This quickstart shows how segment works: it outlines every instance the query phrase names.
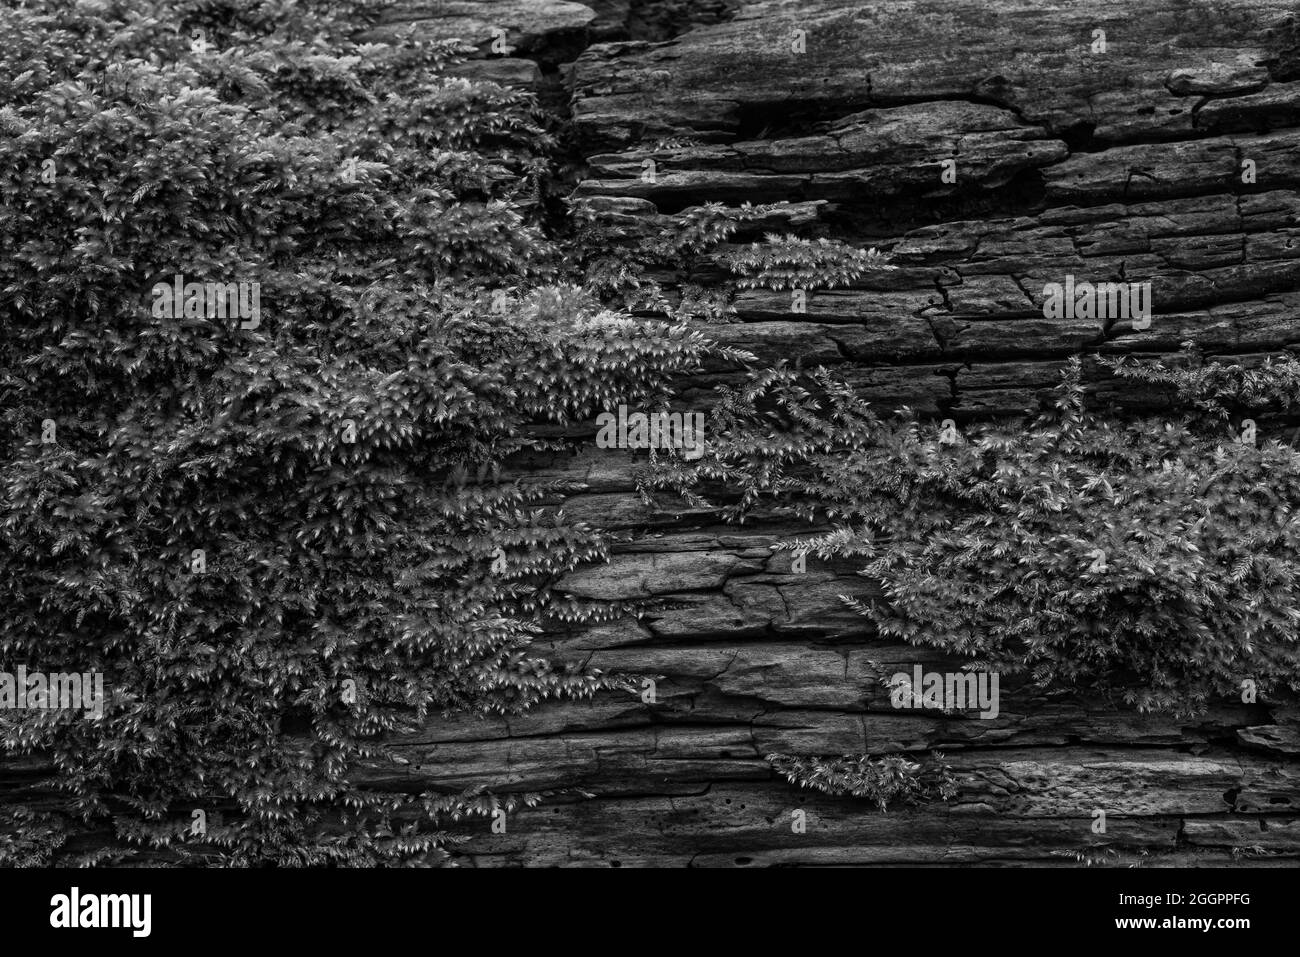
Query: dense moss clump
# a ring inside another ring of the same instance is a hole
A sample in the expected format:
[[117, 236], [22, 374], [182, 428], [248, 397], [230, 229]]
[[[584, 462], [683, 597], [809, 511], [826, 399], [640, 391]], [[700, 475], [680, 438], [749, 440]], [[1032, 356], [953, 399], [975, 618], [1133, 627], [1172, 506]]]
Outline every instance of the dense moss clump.
[[884, 587], [879, 601], [844, 596], [881, 634], [963, 655], [975, 666], [1028, 677], [1044, 685], [1105, 690], [1142, 709], [1197, 712], [1213, 699], [1239, 701], [1300, 690], [1300, 516], [1300, 456], [1276, 429], [1262, 434], [1254, 420], [1234, 421], [1224, 403], [1262, 402], [1271, 412], [1290, 407], [1298, 365], [1284, 360], [1253, 371], [1219, 365], [1175, 368], [1115, 363], [1121, 375], [1167, 386], [1191, 408], [1177, 419], [1088, 412], [1079, 359], [1067, 363], [1052, 407], [1029, 419], [967, 425], [881, 418], [828, 371], [781, 368], [753, 373], [745, 386], [725, 390], [705, 431], [716, 439], [700, 463], [673, 463], [652, 480], [699, 503], [703, 492], [725, 485], [737, 517], [762, 500], [776, 499], [808, 517], [832, 521], [833, 531], [790, 546], [824, 558], [857, 557], [865, 577]]
[[442, 711], [517, 712], [547, 697], [591, 695], [610, 678], [553, 666], [527, 650], [544, 612], [579, 620], [604, 609], [552, 603], [547, 583], [578, 562], [604, 554], [598, 534], [534, 503], [546, 488], [501, 479], [501, 466], [512, 453], [539, 445], [530, 424], [588, 419], [620, 402], [646, 401], [670, 372], [697, 365], [706, 341], [680, 323], [632, 320], [607, 310], [577, 283], [547, 223], [544, 184], [554, 144], [528, 95], [442, 75], [457, 51], [449, 42], [359, 46], [348, 38], [373, 17], [373, 3], [54, 1], [0, 13], [0, 301], [6, 333], [0, 343], [0, 663], [7, 670], [102, 673], [106, 690], [102, 717], [54, 709], [0, 712], [4, 750], [50, 756], [67, 801], [11, 814], [7, 860], [46, 860], [75, 829], [111, 826], [116, 838], [92, 860], [108, 861], [131, 844], [212, 862], [351, 862], [440, 857], [441, 821], [502, 806], [493, 794], [370, 794], [351, 782], [356, 762], [382, 755], [382, 737]]

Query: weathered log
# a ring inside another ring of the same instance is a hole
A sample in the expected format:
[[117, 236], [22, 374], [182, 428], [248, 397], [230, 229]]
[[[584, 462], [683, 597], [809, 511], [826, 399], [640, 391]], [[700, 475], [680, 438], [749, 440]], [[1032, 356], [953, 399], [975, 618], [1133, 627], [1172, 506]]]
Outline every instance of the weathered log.
[[[1247, 363], [1300, 342], [1293, 316], [1300, 297], [1297, 149], [1300, 81], [1296, 19], [1290, 4], [1046, 3], [859, 4], [843, 0], [760, 0], [674, 37], [591, 45], [569, 70], [574, 126], [589, 162], [577, 192], [632, 236], [655, 231], [663, 216], [702, 202], [800, 201], [798, 223], [759, 223], [890, 250], [897, 268], [841, 289], [814, 291], [797, 314], [788, 292], [742, 291], [734, 302], [740, 323], [716, 328], [716, 338], [768, 358], [830, 364], [885, 411], [906, 404], [922, 414], [979, 417], [1020, 413], [1053, 387], [1069, 354], [1173, 353], [1185, 339]], [[568, 460], [532, 461], [530, 477], [577, 480], [568, 510], [627, 536], [605, 567], [581, 569], [561, 584], [578, 595], [659, 600], [645, 616], [542, 641], [554, 655], [612, 671], [656, 678], [656, 704], [624, 691], [588, 703], [548, 705], [523, 720], [444, 723], [401, 745], [412, 764], [369, 771], [397, 786], [486, 784], [504, 774], [513, 786], [565, 792], [512, 819], [504, 836], [477, 824], [461, 853], [475, 865], [1072, 864], [1108, 844], [1167, 863], [1270, 863], [1299, 855], [1296, 714], [1274, 703], [1218, 703], [1190, 722], [1080, 696], [1032, 694], [1008, 680], [997, 719], [891, 708], [886, 681], [895, 670], [956, 667], [933, 651], [881, 642], [837, 597], [872, 592], [852, 567], [816, 567], [799, 576], [767, 546], [809, 532], [778, 514], [732, 529], [707, 512], [655, 510], [634, 499], [630, 458], [593, 449]], [[880, 813], [864, 802], [801, 791], [773, 778], [765, 754], [922, 753], [943, 748], [963, 787], [955, 802]], [[1045, 319], [1044, 285], [1069, 275], [1093, 281], [1151, 281], [1154, 309], [1149, 329], [1122, 319]], [[1098, 399], [1158, 409], [1161, 396], [1111, 378], [1090, 358], [1085, 372]], [[704, 403], [711, 385], [736, 379], [736, 370], [717, 368], [681, 384], [685, 399]], [[791, 832], [793, 809], [807, 810], [807, 833]], [[956, 182], [943, 182], [944, 160], [956, 160]], [[1105, 835], [1091, 830], [1098, 809], [1108, 815]], [[645, 158], [656, 160], [654, 183], [641, 178]], [[799, 29], [807, 52], [791, 49]]]
[[[1017, 414], [1056, 384], [1063, 359], [1078, 352], [1168, 354], [1189, 338], [1211, 354], [1256, 362], [1262, 353], [1299, 346], [1300, 262], [1300, 28], [1289, 0], [1175, 3], [1164, 0], [953, 0], [949, 3], [780, 0], [683, 4], [685, 20], [654, 19], [647, 4], [538, 2], [401, 3], [373, 40], [410, 26], [427, 36], [460, 36], [479, 49], [465, 72], [527, 87], [562, 74], [570, 85], [573, 128], [588, 165], [576, 192], [630, 235], [653, 233], [665, 216], [697, 203], [790, 200], [798, 205], [754, 227], [826, 236], [889, 250], [897, 268], [846, 288], [810, 292], [806, 313], [793, 313], [788, 292], [744, 291], [735, 301], [739, 323], [716, 327], [716, 339], [768, 357], [832, 365], [879, 407], [962, 418]], [[802, 575], [769, 546], [812, 530], [776, 512], [741, 528], [722, 525], [713, 510], [642, 504], [627, 453], [586, 448], [580, 454], [525, 457], [514, 464], [530, 480], [572, 483], [557, 504], [621, 537], [607, 565], [578, 569], [559, 584], [575, 596], [654, 601], [643, 616], [542, 637], [539, 652], [656, 684], [652, 703], [633, 691], [605, 692], [591, 702], [545, 704], [521, 719], [432, 719], [421, 732], [392, 742], [401, 761], [374, 761], [361, 770], [366, 784], [409, 792], [477, 786], [558, 793], [493, 834], [484, 820], [466, 824], [457, 855], [468, 865], [638, 866], [1068, 864], [1110, 848], [1161, 863], [1270, 865], [1300, 857], [1300, 713], [1277, 702], [1216, 702], [1194, 721], [1146, 714], [1083, 695], [1039, 695], [1008, 679], [997, 718], [893, 708], [887, 681], [915, 666], [950, 671], [957, 663], [930, 650], [883, 641], [838, 596], [874, 593], [851, 564], [810, 565]], [[955, 800], [881, 812], [866, 802], [801, 790], [776, 777], [765, 755], [926, 754], [940, 748], [961, 785]], [[1043, 286], [1065, 279], [1152, 282], [1154, 309], [1149, 329], [1121, 319], [1045, 319]], [[1090, 358], [1086, 375], [1099, 399], [1158, 408], [1150, 391], [1114, 381]], [[4, 770], [10, 791], [40, 806], [47, 767], [36, 760]], [[719, 366], [680, 383], [692, 403], [739, 371]], [[504, 29], [510, 53], [492, 51], [493, 28]], [[641, 180], [644, 159], [656, 160], [655, 182]], [[794, 810], [806, 812], [806, 831], [791, 829]]]

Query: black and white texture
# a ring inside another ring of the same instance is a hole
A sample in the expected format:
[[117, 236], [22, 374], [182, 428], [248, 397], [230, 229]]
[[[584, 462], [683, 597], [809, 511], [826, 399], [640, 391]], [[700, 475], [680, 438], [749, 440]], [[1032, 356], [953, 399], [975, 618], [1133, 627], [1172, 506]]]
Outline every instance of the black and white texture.
[[[521, 39], [510, 58], [484, 53], [464, 70], [529, 87], [570, 118], [583, 166], [576, 193], [621, 214], [630, 234], [692, 204], [791, 201], [825, 236], [891, 249], [897, 269], [845, 289], [821, 291], [792, 316], [787, 292], [746, 291], [735, 302], [741, 323], [720, 327], [716, 337], [760, 355], [831, 365], [877, 404], [962, 421], [1021, 412], [1055, 384], [1064, 358], [1082, 352], [1094, 395], [1140, 408], [1158, 399], [1097, 369], [1095, 355], [1173, 353], [1184, 340], [1244, 364], [1299, 344], [1300, 41], [1294, 7], [1286, 2], [947, 3], [760, 0], [746, 3], [460, 3], [403, 5], [393, 18], [440, 36], [489, 20]], [[434, 724], [401, 747], [410, 764], [370, 768], [375, 785], [500, 783], [562, 792], [492, 836], [477, 827], [456, 853], [474, 866], [523, 865], [1076, 864], [1096, 847], [1095, 810], [1106, 810], [1110, 842], [1168, 864], [1284, 864], [1300, 853], [1300, 712], [1275, 705], [1220, 703], [1194, 721], [1140, 715], [1108, 701], [1004, 692], [996, 720], [892, 709], [887, 676], [918, 663], [946, 672], [961, 662], [876, 639], [836, 596], [864, 588], [852, 562], [795, 575], [769, 545], [808, 530], [774, 521], [728, 527], [708, 513], [655, 513], [637, 500], [626, 454], [595, 451], [529, 466], [582, 484], [564, 508], [623, 536], [609, 564], [577, 571], [564, 584], [576, 596], [667, 599], [669, 610], [542, 643], [557, 655], [613, 671], [662, 675], [656, 704], [605, 694], [592, 703], [545, 705], [523, 720]], [[764, 755], [919, 752], [939, 747], [962, 781], [955, 801], [881, 813], [863, 802], [802, 791], [776, 778]], [[1155, 322], [1044, 318], [1042, 287], [1067, 275], [1117, 281], [1139, 277], [1152, 282]], [[738, 374], [722, 368], [679, 386], [688, 397]], [[795, 809], [806, 811], [806, 833], [789, 826]], [[955, 183], [941, 179], [944, 160], [955, 160]], [[641, 176], [647, 157], [656, 162], [654, 183]]]
[[[471, 38], [480, 51], [456, 72], [532, 91], [563, 132], [573, 195], [619, 223], [629, 241], [660, 229], [668, 216], [704, 203], [791, 203], [769, 224], [889, 252], [893, 269], [807, 296], [806, 311], [792, 311], [790, 291], [746, 289], [735, 298], [736, 322], [711, 328], [709, 337], [762, 359], [830, 367], [882, 411], [907, 406], [926, 419], [964, 424], [1022, 412], [1048, 395], [1068, 358], [1081, 355], [1092, 398], [1136, 410], [1159, 410], [1159, 393], [1106, 372], [1099, 356], [1171, 356], [1184, 342], [1248, 366], [1300, 346], [1300, 12], [1284, 0], [1176, 3], [1171, 0], [955, 0], [951, 2], [824, 0], [433, 0], [399, 3], [368, 38], [378, 42], [408, 28], [430, 38]], [[655, 508], [642, 501], [627, 451], [588, 443], [579, 453], [517, 459], [506, 476], [568, 480], [572, 493], [546, 502], [613, 535], [610, 560], [568, 572], [558, 590], [581, 599], [657, 602], [649, 614], [539, 636], [536, 651], [610, 673], [655, 677], [653, 700], [606, 690], [590, 701], [548, 701], [521, 718], [430, 718], [423, 732], [391, 741], [397, 759], [363, 762], [354, 780], [382, 792], [545, 792], [543, 803], [513, 812], [503, 833], [478, 818], [453, 825], [452, 857], [464, 867], [530, 866], [1063, 865], [1080, 862], [1292, 866], [1300, 856], [1300, 708], [1270, 701], [1215, 701], [1194, 720], [1141, 713], [1109, 700], [1003, 682], [995, 716], [896, 708], [889, 681], [899, 671], [958, 672], [962, 660], [879, 637], [839, 596], [879, 597], [854, 560], [811, 562], [798, 574], [778, 545], [809, 534], [809, 525], [763, 511], [741, 526], [706, 508]], [[929, 754], [941, 750], [960, 785], [953, 799], [888, 809], [795, 787], [774, 771], [767, 755]], [[1064, 280], [1149, 283], [1150, 317], [1047, 316], [1043, 288]], [[740, 367], [720, 362], [674, 386], [685, 407], [704, 408], [715, 385], [742, 382]], [[36, 759], [6, 763], [0, 784], [36, 791], [49, 768]], [[657, 277], [670, 293], [727, 279], [710, 271]]]

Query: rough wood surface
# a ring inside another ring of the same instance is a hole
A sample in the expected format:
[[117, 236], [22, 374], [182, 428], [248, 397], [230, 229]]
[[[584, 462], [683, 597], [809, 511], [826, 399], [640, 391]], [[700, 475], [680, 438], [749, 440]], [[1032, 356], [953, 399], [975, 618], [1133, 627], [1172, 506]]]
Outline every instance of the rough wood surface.
[[[412, 3], [396, 9], [391, 24], [471, 40], [482, 53], [465, 71], [520, 85], [564, 90], [587, 169], [576, 191], [624, 214], [630, 232], [694, 203], [793, 200], [802, 229], [890, 249], [899, 268], [853, 288], [811, 294], [806, 315], [790, 314], [787, 294], [756, 291], [739, 296], [739, 321], [718, 334], [761, 355], [834, 364], [880, 405], [964, 418], [1020, 412], [1056, 381], [1062, 358], [1082, 350], [1163, 353], [1192, 338], [1212, 354], [1251, 357], [1300, 344], [1294, 313], [1300, 298], [1300, 38], [1295, 5], [1281, 0], [1178, 1], [952, 0], [945, 2], [806, 0], [683, 4], [685, 19], [654, 18], [651, 2], [507, 2]], [[562, 585], [577, 596], [661, 599], [647, 616], [545, 637], [543, 649], [602, 669], [657, 677], [656, 705], [629, 693], [542, 707], [525, 719], [438, 721], [397, 745], [403, 760], [364, 769], [374, 786], [410, 790], [478, 785], [557, 792], [539, 807], [511, 816], [505, 835], [472, 823], [458, 852], [467, 865], [670, 866], [1076, 864], [1078, 852], [1116, 847], [1156, 864], [1292, 864], [1300, 854], [1300, 710], [1280, 704], [1220, 702], [1194, 721], [1139, 715], [1110, 702], [1004, 687], [997, 719], [893, 710], [883, 683], [895, 670], [955, 668], [932, 652], [879, 640], [836, 596], [872, 592], [851, 564], [816, 565], [799, 575], [769, 545], [809, 531], [779, 514], [736, 528], [703, 511], [657, 512], [636, 499], [628, 454], [594, 450], [521, 465], [532, 478], [565, 477], [578, 484], [564, 508], [621, 536], [609, 564], [575, 571]], [[941, 751], [960, 777], [955, 801], [881, 813], [867, 803], [801, 790], [776, 777], [763, 755]], [[1121, 321], [1043, 319], [1041, 285], [1065, 277], [1153, 282], [1154, 323], [1142, 332]], [[1108, 381], [1092, 362], [1088, 372], [1100, 396], [1152, 400]], [[40, 767], [8, 767], [8, 786], [38, 789]], [[490, 27], [504, 27], [515, 50], [505, 58], [490, 53]], [[689, 395], [735, 373], [721, 368], [682, 386]], [[638, 178], [644, 157], [657, 160], [657, 183]], [[940, 182], [943, 160], [957, 160], [957, 183]], [[793, 810], [807, 812], [807, 833], [791, 831]], [[806, 31], [806, 53], [791, 52], [793, 31]], [[1094, 811], [1106, 811], [1107, 833], [1093, 834]], [[1096, 29], [1106, 31], [1106, 53], [1090, 51]], [[1256, 183], [1241, 182], [1245, 159], [1256, 163]]]
[[[899, 268], [853, 287], [809, 295], [807, 314], [791, 314], [788, 293], [742, 292], [737, 325], [719, 327], [719, 337], [764, 356], [833, 364], [880, 405], [960, 418], [1021, 412], [1056, 382], [1062, 358], [1080, 351], [1168, 353], [1190, 338], [1212, 355], [1253, 357], [1300, 343], [1293, 316], [1299, 299], [1300, 43], [1295, 8], [1286, 2], [862, 2], [768, 0], [695, 11], [697, 18], [642, 40], [619, 4], [598, 4], [592, 43], [563, 73], [587, 172], [575, 191], [623, 217], [630, 234], [692, 204], [792, 200], [801, 230], [890, 249]], [[392, 787], [499, 783], [562, 792], [511, 819], [507, 835], [476, 824], [461, 851], [467, 863], [493, 865], [1073, 864], [1110, 846], [1153, 863], [1283, 863], [1300, 855], [1300, 714], [1281, 705], [1223, 702], [1195, 721], [1138, 715], [1111, 702], [1003, 688], [998, 719], [893, 710], [883, 683], [893, 671], [956, 666], [928, 651], [879, 641], [836, 597], [872, 591], [849, 564], [794, 572], [768, 545], [808, 530], [776, 514], [753, 526], [727, 527], [705, 512], [657, 513], [635, 499], [627, 455], [593, 450], [563, 461], [529, 463], [530, 475], [579, 481], [565, 509], [622, 535], [609, 565], [578, 570], [563, 583], [575, 595], [663, 600], [652, 614], [545, 641], [557, 655], [608, 670], [658, 676], [655, 706], [630, 693], [544, 707], [524, 720], [438, 723], [400, 746], [411, 763], [367, 771]], [[880, 813], [868, 804], [797, 789], [774, 777], [763, 755], [921, 752], [941, 748], [962, 782], [955, 802]], [[1068, 274], [1096, 281], [1151, 281], [1155, 308], [1148, 330], [1123, 321], [1043, 319], [1041, 287]], [[1112, 382], [1091, 362], [1087, 372], [1099, 397], [1150, 404], [1154, 397]], [[682, 386], [689, 396], [733, 374], [723, 368]], [[940, 181], [945, 159], [957, 160], [957, 183]], [[807, 833], [791, 831], [793, 810], [807, 812]], [[643, 159], [656, 160], [656, 182], [641, 181]], [[1106, 811], [1107, 833], [1092, 833], [1095, 810]], [[791, 51], [794, 30], [805, 31], [806, 53]], [[1096, 29], [1106, 31], [1106, 52], [1091, 52]], [[1245, 159], [1255, 161], [1255, 183], [1242, 182]]]

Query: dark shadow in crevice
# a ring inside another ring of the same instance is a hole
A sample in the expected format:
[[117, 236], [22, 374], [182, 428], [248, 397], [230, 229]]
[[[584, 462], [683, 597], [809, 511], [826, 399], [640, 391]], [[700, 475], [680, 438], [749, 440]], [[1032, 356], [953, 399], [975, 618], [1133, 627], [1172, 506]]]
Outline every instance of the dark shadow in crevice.
[[[697, 27], [731, 20], [743, 5], [743, 0], [631, 0], [624, 26], [628, 39], [660, 42], [672, 39]], [[600, 13], [602, 8], [622, 6], [616, 3], [603, 3], [598, 0], [590, 5]]]

